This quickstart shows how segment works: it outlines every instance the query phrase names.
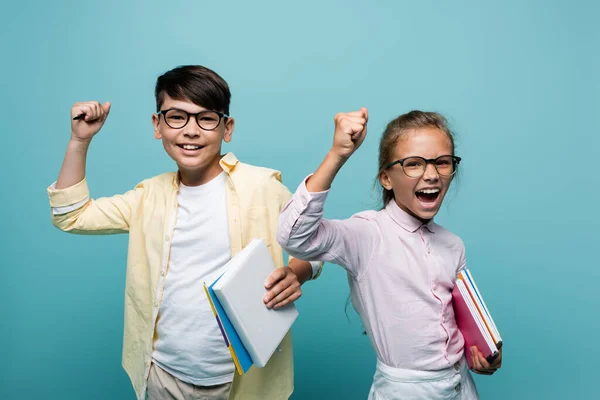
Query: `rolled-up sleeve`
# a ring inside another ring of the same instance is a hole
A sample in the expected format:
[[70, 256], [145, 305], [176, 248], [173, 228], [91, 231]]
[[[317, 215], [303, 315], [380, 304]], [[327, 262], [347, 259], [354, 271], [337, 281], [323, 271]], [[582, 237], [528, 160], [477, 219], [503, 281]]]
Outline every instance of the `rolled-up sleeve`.
[[132, 211], [136, 206], [142, 195], [144, 187], [143, 183], [138, 184], [136, 188], [123, 194], [95, 199], [90, 198], [87, 182], [84, 178], [82, 181], [70, 187], [56, 190], [55, 183], [48, 187], [47, 191], [51, 208], [53, 225], [64, 231], [79, 234], [106, 234], [125, 233], [129, 231], [129, 224], [131, 220]]

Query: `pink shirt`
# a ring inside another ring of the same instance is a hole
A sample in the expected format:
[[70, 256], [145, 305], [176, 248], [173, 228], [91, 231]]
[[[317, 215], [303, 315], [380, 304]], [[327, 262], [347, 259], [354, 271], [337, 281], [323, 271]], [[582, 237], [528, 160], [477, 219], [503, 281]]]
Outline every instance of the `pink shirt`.
[[327, 261], [341, 265], [348, 273], [353, 305], [360, 315], [379, 360], [390, 367], [432, 371], [450, 367], [463, 357], [464, 339], [456, 325], [451, 294], [458, 271], [465, 266], [464, 244], [460, 238], [431, 221], [424, 224], [401, 209], [392, 200], [382, 211], [364, 211], [344, 220], [332, 220], [322, 219], [324, 205], [328, 192], [308, 193], [304, 181], [280, 215], [278, 241], [289, 254], [304, 259]]

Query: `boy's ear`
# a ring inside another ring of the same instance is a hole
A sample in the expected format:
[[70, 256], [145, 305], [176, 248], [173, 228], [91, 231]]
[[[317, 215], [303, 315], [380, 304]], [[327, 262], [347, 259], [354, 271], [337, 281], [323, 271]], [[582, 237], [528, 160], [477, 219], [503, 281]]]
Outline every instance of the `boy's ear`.
[[233, 118], [230, 117], [226, 120], [224, 132], [223, 139], [226, 143], [228, 143], [232, 140], [232, 136], [234, 128], [235, 122]]
[[153, 114], [152, 117], [152, 123], [154, 127], [154, 137], [157, 139], [162, 139], [162, 135], [159, 129], [160, 116], [157, 114]]
[[392, 185], [391, 180], [386, 171], [384, 171], [380, 174], [379, 178], [380, 182], [385, 189], [388, 190], [392, 190]]

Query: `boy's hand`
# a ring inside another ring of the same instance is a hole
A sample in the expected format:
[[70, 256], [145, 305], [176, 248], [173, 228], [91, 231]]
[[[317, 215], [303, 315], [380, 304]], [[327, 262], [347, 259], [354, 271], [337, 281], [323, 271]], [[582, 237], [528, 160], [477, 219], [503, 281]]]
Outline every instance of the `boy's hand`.
[[470, 348], [471, 352], [473, 372], [484, 375], [492, 375], [498, 369], [501, 367], [502, 359], [502, 349], [499, 350], [498, 356], [494, 359], [492, 363], [489, 363], [475, 345]]
[[[106, 102], [102, 105], [96, 101], [89, 102], [85, 102], [77, 103], [72, 107], [71, 114], [72, 133], [71, 137], [76, 140], [85, 142], [89, 142], [93, 137], [102, 127], [109, 113], [111, 106], [110, 102]], [[86, 114], [84, 118], [76, 120], [72, 119], [82, 114]]]
[[268, 308], [280, 308], [298, 299], [302, 295], [301, 285], [296, 274], [288, 267], [281, 267], [283, 268], [278, 268], [271, 273], [265, 282], [265, 287], [269, 289], [264, 298], [264, 302]]
[[368, 111], [364, 107], [357, 111], [346, 113], [337, 113], [334, 119], [335, 123], [334, 141], [331, 152], [344, 159], [349, 158], [360, 146], [364, 140], [367, 133]]

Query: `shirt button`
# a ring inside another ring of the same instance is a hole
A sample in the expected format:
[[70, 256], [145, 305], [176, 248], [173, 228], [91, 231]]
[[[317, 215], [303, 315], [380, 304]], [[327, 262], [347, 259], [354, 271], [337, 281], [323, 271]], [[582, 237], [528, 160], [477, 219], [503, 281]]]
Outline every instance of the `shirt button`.
[[163, 268], [160, 272], [161, 276], [165, 276], [165, 271]]
[[165, 236], [165, 241], [168, 242], [170, 238], [170, 236], [168, 235]]
[[455, 388], [456, 392], [460, 392], [461, 388], [461, 383], [458, 383]]
[[154, 305], [155, 308], [158, 307], [158, 301], [157, 303], [155, 300]]

